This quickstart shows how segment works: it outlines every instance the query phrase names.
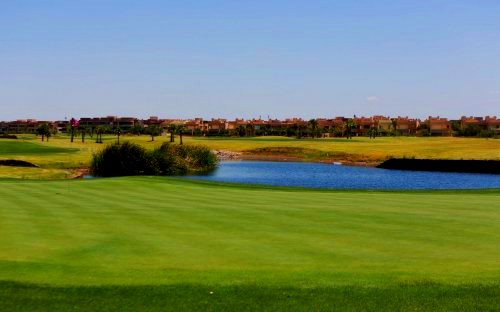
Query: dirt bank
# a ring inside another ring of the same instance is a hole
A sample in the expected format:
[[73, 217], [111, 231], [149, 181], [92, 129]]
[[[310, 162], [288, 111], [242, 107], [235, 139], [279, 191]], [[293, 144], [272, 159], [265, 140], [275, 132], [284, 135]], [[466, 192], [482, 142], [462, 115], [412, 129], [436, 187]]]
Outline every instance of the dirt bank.
[[379, 165], [381, 161], [372, 159], [368, 157], [361, 155], [342, 153], [325, 152], [313, 149], [301, 148], [279, 147], [265, 147], [267, 148], [262, 148], [240, 152], [235, 152], [219, 150], [215, 151], [214, 152], [220, 160], [226, 161], [229, 160], [241, 160], [264, 161], [302, 162], [335, 163], [346, 165], [361, 166], [369, 166], [373, 167]]

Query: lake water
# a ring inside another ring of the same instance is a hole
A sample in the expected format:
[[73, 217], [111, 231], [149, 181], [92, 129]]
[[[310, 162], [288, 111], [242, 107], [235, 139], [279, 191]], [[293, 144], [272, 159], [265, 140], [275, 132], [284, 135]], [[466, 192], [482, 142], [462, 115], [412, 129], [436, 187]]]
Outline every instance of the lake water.
[[500, 188], [500, 175], [485, 174], [431, 172], [390, 170], [366, 167], [360, 167], [315, 163], [293, 162], [270, 162], [248, 161], [229, 161], [221, 163], [218, 169], [207, 175], [185, 177], [191, 179], [238, 183], [319, 188], [348, 189], [466, 189], [489, 188]]

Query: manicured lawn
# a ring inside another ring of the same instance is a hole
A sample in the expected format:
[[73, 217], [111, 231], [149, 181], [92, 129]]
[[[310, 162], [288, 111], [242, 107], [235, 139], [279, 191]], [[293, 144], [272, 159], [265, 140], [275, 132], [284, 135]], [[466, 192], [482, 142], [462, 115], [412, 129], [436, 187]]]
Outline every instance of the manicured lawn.
[[73, 149], [54, 146], [47, 144], [43, 144], [43, 142], [33, 141], [25, 141], [5, 140], [1, 140], [0, 149], [0, 157], [8, 157], [14, 155], [44, 155], [48, 154], [71, 153], [75, 153], [79, 151], [78, 149], [74, 148]]
[[131, 310], [145, 306], [152, 310], [170, 309], [255, 310], [327, 310], [342, 306], [347, 310], [453, 310], [496, 309], [498, 305], [500, 276], [500, 191], [381, 192], [328, 191], [238, 186], [154, 177], [60, 181], [0, 181], [0, 280], [6, 281], [0, 285], [0, 310], [84, 310]]
[[63, 312], [72, 311], [493, 311], [498, 310], [498, 298], [500, 294], [500, 287], [491, 285], [474, 285], [456, 286], [433, 284], [401, 285], [381, 287], [346, 286], [328, 287], [269, 287], [261, 285], [236, 285], [215, 287], [199, 285], [120, 286], [101, 286], [89, 287], [75, 286], [57, 287], [42, 285], [16, 284], [18, 283], [0, 283], [0, 311], [59, 311]]

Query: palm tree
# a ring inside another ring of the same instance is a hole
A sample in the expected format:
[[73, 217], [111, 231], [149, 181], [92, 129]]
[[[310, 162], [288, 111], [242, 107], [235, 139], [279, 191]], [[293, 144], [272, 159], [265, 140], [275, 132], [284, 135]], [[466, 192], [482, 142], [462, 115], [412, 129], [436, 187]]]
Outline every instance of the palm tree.
[[49, 127], [47, 126], [45, 135], [47, 140], [48, 143], [49, 141], [50, 136], [51, 138], [52, 133]]
[[80, 126], [80, 128], [79, 128], [81, 136], [82, 142], [83, 144], [85, 141], [85, 137], [88, 131], [88, 129], [84, 126]]
[[68, 130], [70, 134], [70, 141], [73, 142], [74, 142], [74, 137], [77, 130], [79, 126], [79, 121], [73, 118], [72, 117], [68, 126]]
[[311, 129], [311, 135], [314, 139], [317, 134], [318, 127], [318, 123], [316, 119], [310, 119], [308, 122], [308, 124]]
[[167, 130], [170, 134], [170, 142], [174, 143], [175, 138], [174, 136], [177, 131], [177, 125], [173, 124], [170, 124], [167, 126]]
[[96, 132], [96, 143], [103, 143], [102, 140], [102, 135], [105, 131], [105, 128], [102, 126], [97, 126], [95, 130]]
[[154, 124], [152, 124], [148, 126], [146, 130], [147, 130], [147, 133], [151, 136], [152, 140], [150, 141], [154, 141], [154, 137], [159, 135], [161, 134], [161, 130], [158, 125]]
[[37, 134], [42, 136], [42, 141], [44, 141], [45, 136], [47, 139], [47, 143], [49, 140], [49, 136], [50, 138], [51, 134], [49, 126], [45, 123], [43, 123], [37, 127], [36, 132]]
[[37, 135], [41, 135], [42, 139], [42, 143], [44, 140], [45, 136], [45, 132], [43, 128], [44, 125], [43, 124], [39, 125], [36, 129], [36, 133]]
[[135, 123], [133, 127], [132, 127], [130, 131], [132, 134], [139, 135], [143, 133], [144, 131], [144, 129], [140, 123]]
[[176, 128], [178, 135], [179, 133], [180, 145], [184, 144], [183, 143], [183, 131], [185, 130], [185, 126], [181, 124], [179, 126], [178, 124]]
[[392, 128], [393, 130], [393, 134], [396, 135], [397, 135], [398, 131], [397, 129], [398, 123], [396, 118], [393, 118], [391, 121]]
[[255, 129], [253, 124], [249, 123], [247, 123], [245, 129], [246, 127], [246, 136], [252, 136], [254, 135], [254, 131]]
[[348, 119], [347, 123], [346, 121], [346, 131], [347, 139], [352, 139], [352, 129], [356, 127], [356, 123], [355, 120], [351, 119]]
[[301, 139], [303, 135], [303, 131], [307, 129], [307, 124], [305, 124], [301, 122], [298, 124], [297, 125], [297, 139]]
[[238, 127], [236, 129], [237, 134], [241, 137], [242, 137], [246, 135], [246, 127], [243, 125], [238, 125]]
[[122, 132], [121, 128], [118, 125], [114, 130], [114, 132], [117, 136], [117, 143], [120, 144], [120, 136]]

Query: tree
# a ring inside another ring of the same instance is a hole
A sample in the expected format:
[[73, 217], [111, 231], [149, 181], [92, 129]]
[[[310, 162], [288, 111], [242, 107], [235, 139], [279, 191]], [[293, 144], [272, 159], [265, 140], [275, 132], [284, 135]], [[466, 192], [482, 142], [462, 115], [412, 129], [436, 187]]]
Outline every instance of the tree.
[[174, 143], [175, 138], [174, 136], [177, 131], [177, 125], [173, 124], [170, 124], [167, 126], [167, 130], [170, 134], [170, 142]]
[[45, 135], [47, 139], [47, 142], [49, 142], [49, 138], [52, 136], [52, 132], [51, 132], [49, 127], [47, 125], [47, 133], [46, 131]]
[[85, 137], [88, 132], [89, 132], [87, 127], [83, 126], [80, 126], [79, 129], [81, 136], [81, 140], [83, 144], [85, 141]]
[[105, 128], [102, 126], [97, 126], [95, 130], [96, 134], [96, 143], [103, 143], [102, 140], [102, 135], [105, 131]]
[[451, 127], [453, 131], [460, 133], [462, 130], [461, 122], [457, 120], [453, 120], [452, 122], [451, 120]]
[[131, 128], [130, 132], [135, 135], [139, 135], [143, 133], [144, 133], [144, 129], [142, 125], [139, 123], [135, 123], [133, 127]]
[[307, 124], [305, 124], [301, 122], [302, 123], [297, 124], [297, 139], [301, 139], [303, 135], [304, 130], [308, 129], [307, 128]]
[[352, 129], [356, 127], [356, 123], [355, 120], [351, 119], [348, 119], [345, 125], [346, 125], [346, 131], [347, 139], [352, 139]]
[[79, 127], [79, 121], [73, 118], [72, 117], [68, 126], [68, 130], [70, 134], [70, 141], [73, 142], [74, 142], [74, 137], [78, 127]]
[[311, 119], [308, 121], [308, 125], [310, 129], [312, 138], [316, 138], [314, 137], [317, 136], [318, 132], [318, 123], [316, 119]]
[[154, 141], [154, 137], [159, 135], [161, 134], [161, 130], [158, 125], [154, 124], [150, 125], [149, 125], [146, 130], [149, 135], [150, 135], [152, 139], [151, 141]]
[[238, 125], [236, 129], [236, 133], [241, 137], [245, 136], [246, 134], [246, 127], [243, 125]]
[[397, 130], [398, 123], [396, 118], [393, 118], [391, 121], [392, 129], [395, 133]]
[[180, 145], [183, 145], [183, 131], [185, 130], [185, 126], [183, 125], [178, 125], [176, 130], [179, 135], [180, 143]]
[[249, 123], [247, 123], [245, 127], [246, 131], [246, 136], [254, 136], [254, 134], [255, 128], [253, 124]]
[[375, 127], [371, 127], [368, 131], [368, 133], [371, 140], [372, 138], [375, 139], [378, 133], [378, 131]]
[[47, 139], [47, 143], [49, 140], [49, 138], [51, 135], [50, 127], [45, 123], [43, 123], [38, 126], [36, 130], [37, 135], [41, 135], [42, 139], [43, 142], [46, 136]]
[[117, 139], [117, 143], [120, 144], [120, 136], [122, 132], [121, 128], [118, 125], [114, 130], [115, 135], [116, 133]]

